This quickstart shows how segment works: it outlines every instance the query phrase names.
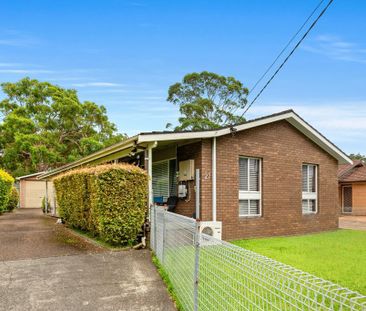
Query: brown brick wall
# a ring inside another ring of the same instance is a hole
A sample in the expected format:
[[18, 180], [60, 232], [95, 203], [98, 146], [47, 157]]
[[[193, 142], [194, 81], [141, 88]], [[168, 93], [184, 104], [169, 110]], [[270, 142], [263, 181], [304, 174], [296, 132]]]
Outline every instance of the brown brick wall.
[[[227, 240], [250, 237], [298, 234], [327, 230], [336, 229], [338, 225], [337, 193], [338, 189], [337, 178], [337, 161], [317, 146], [284, 120], [271, 124], [236, 133], [235, 136], [227, 135], [217, 139], [217, 220], [223, 221], [223, 239]], [[262, 159], [262, 216], [254, 218], [239, 217], [238, 194], [238, 168], [239, 156], [247, 156], [258, 157]], [[318, 182], [318, 213], [314, 215], [303, 215], [301, 207], [302, 193], [301, 185], [302, 171], [302, 163], [311, 163], [319, 165], [318, 170], [319, 177]], [[204, 216], [202, 220], [210, 220], [209, 215]]]
[[[177, 147], [177, 162], [182, 161], [190, 159], [194, 160], [195, 169], [197, 168], [201, 168], [201, 142], [196, 142], [194, 143], [185, 145]], [[176, 209], [177, 213], [190, 217], [192, 217], [195, 211], [195, 181], [188, 181], [188, 190], [190, 194], [188, 199], [179, 199]]]
[[202, 141], [202, 154], [201, 177], [201, 184], [200, 194], [201, 198], [200, 211], [200, 220], [212, 220], [212, 143], [211, 139], [206, 139]]

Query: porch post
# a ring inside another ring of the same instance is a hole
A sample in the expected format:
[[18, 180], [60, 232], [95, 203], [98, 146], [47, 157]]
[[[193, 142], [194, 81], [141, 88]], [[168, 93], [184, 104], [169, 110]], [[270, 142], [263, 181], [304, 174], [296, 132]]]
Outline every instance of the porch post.
[[212, 220], [215, 221], [216, 221], [216, 137], [213, 137], [212, 144]]
[[148, 148], [148, 185], [148, 201], [149, 207], [151, 207], [153, 203], [152, 185], [152, 145], [149, 145]]
[[45, 184], [45, 191], [46, 189], [45, 194], [45, 213], [47, 216], [48, 208], [48, 182], [46, 179]]
[[157, 146], [157, 142], [152, 143], [154, 144], [149, 144], [147, 149], [148, 153], [148, 171], [148, 178], [149, 176], [148, 183], [148, 199], [149, 211], [150, 209], [150, 208], [153, 204], [153, 198], [152, 179], [152, 149], [156, 147]]

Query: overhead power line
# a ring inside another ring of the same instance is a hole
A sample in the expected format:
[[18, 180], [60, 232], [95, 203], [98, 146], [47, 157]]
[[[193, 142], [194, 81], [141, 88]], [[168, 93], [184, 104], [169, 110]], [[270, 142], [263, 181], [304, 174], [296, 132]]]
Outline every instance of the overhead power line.
[[[334, 0], [330, 0], [326, 6], [320, 13], [301, 38], [288, 55], [274, 73], [254, 98], [248, 106], [244, 111], [241, 116], [243, 116], [247, 112], [260, 96], [287, 62], [289, 59], [307, 36], [317, 23], [327, 10]], [[264, 75], [272, 68], [274, 64], [277, 60], [282, 54], [282, 50], [279, 56], [278, 56], [274, 62], [266, 72]], [[302, 26], [299, 30], [295, 36], [296, 37], [297, 35], [301, 30], [304, 26]], [[310, 17], [306, 20], [308, 21], [314, 13], [312, 13]], [[293, 39], [291, 39], [287, 46], [290, 44]], [[320, 4], [324, 1], [320, 1], [322, 2], [316, 7], [318, 8]], [[258, 81], [255, 86], [259, 83]], [[286, 48], [285, 46], [284, 51]], [[305, 24], [307, 23], [306, 21]]]
[[323, 3], [326, 0], [321, 0], [318, 4], [313, 10], [304, 22], [297, 31], [291, 38], [288, 42], [273, 61], [262, 75], [253, 86], [250, 90], [251, 94], [254, 90], [276, 63], [278, 60], [287, 49], [290, 45], [303, 29], [315, 13]]

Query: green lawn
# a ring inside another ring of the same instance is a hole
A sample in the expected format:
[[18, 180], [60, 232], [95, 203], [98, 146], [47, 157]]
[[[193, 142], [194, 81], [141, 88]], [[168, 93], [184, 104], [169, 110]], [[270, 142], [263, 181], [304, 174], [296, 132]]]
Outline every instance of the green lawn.
[[233, 241], [232, 243], [236, 245], [256, 252], [279, 261], [315, 275], [339, 284], [366, 295], [366, 231], [344, 230], [316, 234], [288, 237], [269, 238]]

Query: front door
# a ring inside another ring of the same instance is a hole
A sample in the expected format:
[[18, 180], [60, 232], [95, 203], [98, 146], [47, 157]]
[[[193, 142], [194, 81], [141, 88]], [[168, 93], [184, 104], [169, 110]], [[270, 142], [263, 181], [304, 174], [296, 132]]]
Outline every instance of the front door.
[[343, 186], [343, 203], [342, 201], [343, 208], [343, 212], [346, 213], [352, 213], [352, 186]]

